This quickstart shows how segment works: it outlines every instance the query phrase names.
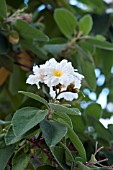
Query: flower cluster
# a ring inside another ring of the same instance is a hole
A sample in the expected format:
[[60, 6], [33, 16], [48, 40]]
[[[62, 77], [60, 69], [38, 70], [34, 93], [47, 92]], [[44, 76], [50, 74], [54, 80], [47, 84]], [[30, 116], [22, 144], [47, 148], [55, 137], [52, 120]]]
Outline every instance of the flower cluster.
[[46, 84], [50, 89], [50, 96], [54, 99], [59, 99], [63, 98], [66, 100], [71, 101], [74, 99], [78, 98], [78, 93], [81, 86], [81, 82], [84, 77], [84, 76], [80, 74], [73, 68], [72, 64], [65, 59], [64, 58], [61, 62], [57, 62], [54, 58], [52, 58], [44, 64], [39, 66], [33, 66], [33, 74], [29, 76], [26, 82], [26, 83], [31, 84], [31, 85], [36, 84], [38, 88], [40, 88], [39, 83], [40, 82]]

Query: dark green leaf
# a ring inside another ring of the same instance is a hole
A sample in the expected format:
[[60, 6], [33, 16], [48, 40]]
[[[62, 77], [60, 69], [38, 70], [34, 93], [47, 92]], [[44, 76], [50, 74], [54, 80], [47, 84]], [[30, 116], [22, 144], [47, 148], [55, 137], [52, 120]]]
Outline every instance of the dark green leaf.
[[96, 132], [98, 137], [104, 139], [102, 140], [106, 140], [108, 143], [109, 145], [111, 139], [112, 141], [113, 139], [113, 138], [109, 130], [108, 130], [99, 122], [100, 121], [95, 118], [91, 116], [88, 116], [90, 124], [93, 126]]
[[7, 8], [5, 0], [0, 0], [0, 18], [2, 19], [6, 18], [7, 14]]
[[[3, 55], [7, 54], [9, 49], [8, 44], [8, 42], [5, 36], [1, 34], [0, 35], [0, 54]], [[5, 0], [1, 0], [3, 1]], [[1, 8], [1, 4], [0, 6]]]
[[12, 163], [13, 167], [12, 165], [12, 170], [25, 170], [25, 168], [26, 168], [28, 163], [30, 159], [30, 154], [29, 153], [25, 153], [24, 148], [23, 148], [19, 150], [13, 158]]
[[[20, 85], [20, 78], [21, 74], [20, 76], [20, 71], [19, 67], [14, 65], [13, 72], [10, 77], [9, 82], [9, 89], [12, 95], [16, 95], [18, 92]], [[15, 82], [15, 80], [16, 80], [16, 81]]]
[[85, 110], [84, 112], [84, 116], [88, 117], [86, 116], [90, 115], [92, 115], [90, 116], [97, 118], [95, 119], [100, 119], [102, 115], [102, 109], [100, 104], [94, 103], [92, 103], [89, 105], [88, 106]]
[[10, 145], [12, 146], [10, 146], [0, 149], [0, 170], [4, 170], [6, 166], [8, 161], [12, 155], [14, 150], [14, 146]]
[[35, 170], [56, 170], [56, 168], [48, 165], [43, 165], [45, 166], [40, 166]]
[[49, 121], [45, 119], [46, 120], [44, 120], [40, 123], [40, 127], [44, 136], [46, 142], [49, 147], [55, 146], [56, 144], [60, 142], [62, 138], [66, 135], [67, 131], [67, 127], [64, 126], [57, 122], [53, 121]]
[[51, 151], [53, 155], [58, 163], [62, 168], [62, 169], [67, 170], [71, 170], [71, 169], [67, 164], [66, 166], [65, 157], [65, 152], [64, 148], [63, 148], [59, 146], [54, 146], [50, 148]]
[[19, 33], [21, 37], [28, 40], [43, 41], [48, 41], [49, 39], [44, 33], [32, 26], [26, 22], [21, 20], [17, 20], [15, 24], [15, 26]]
[[64, 125], [68, 127], [68, 132], [67, 133], [70, 139], [75, 147], [82, 158], [84, 163], [85, 161], [86, 163], [86, 153], [84, 147], [82, 143], [75, 132], [74, 131], [64, 120], [59, 118], [58, 121]]
[[65, 9], [56, 9], [54, 15], [55, 20], [61, 31], [65, 36], [69, 39], [72, 37], [75, 32], [76, 23], [76, 19], [74, 15], [69, 11]]
[[42, 103], [48, 107], [49, 107], [47, 101], [43, 98], [38, 95], [35, 94], [30, 92], [19, 91], [19, 93], [24, 94], [26, 96], [38, 101]]
[[5, 141], [4, 137], [5, 139], [5, 134], [3, 133], [4, 134], [0, 134], [0, 149], [7, 147], [6, 146]]
[[14, 144], [15, 143], [21, 139], [23, 137], [16, 137], [14, 134], [12, 126], [8, 129], [8, 131], [5, 136], [5, 141], [6, 145]]
[[22, 108], [16, 111], [13, 117], [12, 122], [13, 128], [15, 135], [19, 137], [20, 136], [24, 134], [39, 123], [43, 120], [48, 113], [48, 110], [40, 110], [36, 108], [32, 107], [24, 107], [26, 108]]
[[89, 60], [84, 60], [83, 58], [79, 56], [77, 60], [80, 68], [81, 69], [81, 73], [84, 75], [85, 79], [85, 80], [87, 83], [87, 84], [92, 91], [94, 91], [96, 87], [96, 78], [94, 68], [95, 70], [94, 64], [88, 61]]

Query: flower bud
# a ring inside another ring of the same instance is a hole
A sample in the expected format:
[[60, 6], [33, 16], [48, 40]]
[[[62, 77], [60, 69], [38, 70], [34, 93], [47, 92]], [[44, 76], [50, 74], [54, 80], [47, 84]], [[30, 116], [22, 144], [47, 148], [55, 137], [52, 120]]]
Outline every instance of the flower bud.
[[72, 90], [72, 92], [77, 93], [80, 91], [78, 90], [80, 89], [76, 88]]
[[74, 88], [75, 85], [72, 83], [71, 84], [67, 86], [67, 91], [68, 91], [72, 92]]
[[12, 31], [9, 35], [8, 39], [10, 43], [14, 45], [18, 43], [19, 41], [19, 36], [18, 32], [14, 31]]

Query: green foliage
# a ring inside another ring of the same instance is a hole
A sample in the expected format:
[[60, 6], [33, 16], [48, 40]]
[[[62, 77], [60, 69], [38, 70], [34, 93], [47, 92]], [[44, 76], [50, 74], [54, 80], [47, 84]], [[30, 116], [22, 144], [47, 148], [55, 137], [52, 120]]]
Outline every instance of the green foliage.
[[22, 108], [16, 111], [12, 120], [12, 123], [15, 135], [18, 137], [19, 137], [24, 134], [39, 123], [44, 119], [48, 112], [48, 110], [40, 110], [36, 108], [30, 107], [24, 107], [26, 108]]
[[24, 170], [27, 166], [28, 163], [30, 159], [30, 154], [29, 153], [25, 153], [24, 148], [20, 149], [14, 156], [12, 162], [13, 165], [12, 169], [15, 170]]
[[28, 24], [28, 23], [21, 20], [17, 20], [15, 24], [15, 26], [19, 33], [22, 38], [31, 41], [29, 40], [34, 41], [32, 40], [37, 41], [48, 41], [49, 40], [47, 36], [42, 32], [34, 27]]
[[[74, 5], [70, 4], [69, 0], [47, 1], [44, 0], [40, 1], [30, 0], [26, 6], [23, 0], [0, 0], [0, 170], [51, 170], [102, 170], [113, 169], [113, 125], [110, 123], [106, 129], [100, 121], [100, 118], [109, 118], [113, 116], [113, 112], [109, 105], [113, 103], [113, 74], [111, 71], [113, 64], [113, 17], [112, 13], [107, 14], [107, 10], [111, 9], [112, 4], [108, 4], [102, 0], [77, 0], [84, 5], [84, 10], [78, 5]], [[55, 58], [58, 62], [64, 59], [71, 61], [73, 67], [81, 74], [85, 77], [81, 83], [81, 89], [76, 88], [77, 82], [75, 82], [75, 88], [73, 93], [78, 93], [78, 98], [68, 102], [64, 99], [56, 100], [57, 96], [61, 91], [61, 84], [52, 88], [56, 94], [56, 98], [52, 99], [49, 93], [49, 89], [46, 84], [40, 83], [40, 88], [26, 84], [26, 80], [31, 73], [33, 65], [41, 65], [51, 58]], [[102, 92], [108, 88], [109, 94], [105, 93], [103, 99], [106, 95], [106, 105], [103, 110], [98, 100]], [[105, 80], [102, 85], [97, 84], [101, 75], [105, 75]], [[89, 94], [95, 93], [96, 99], [94, 100]], [[95, 72], [95, 68], [99, 69], [99, 77]]]
[[0, 5], [1, 3], [0, 8], [0, 19], [2, 19], [6, 18], [7, 14], [7, 6], [5, 0], [0, 0]]

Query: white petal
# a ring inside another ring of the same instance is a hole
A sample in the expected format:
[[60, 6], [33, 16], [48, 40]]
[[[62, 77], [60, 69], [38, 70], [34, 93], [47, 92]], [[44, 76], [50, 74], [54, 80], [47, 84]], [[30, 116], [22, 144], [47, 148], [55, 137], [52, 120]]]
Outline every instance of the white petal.
[[78, 94], [77, 93], [67, 92], [63, 92], [65, 93], [61, 93], [58, 97], [58, 99], [64, 98], [64, 99], [68, 101], [72, 101], [73, 99], [77, 99], [78, 98]]
[[33, 73], [35, 74], [39, 74], [39, 68], [36, 64], [34, 67], [33, 65]]
[[39, 80], [37, 76], [35, 75], [30, 75], [26, 81], [27, 84], [32, 84], [30, 85], [36, 84], [38, 88], [40, 88], [39, 85]]

